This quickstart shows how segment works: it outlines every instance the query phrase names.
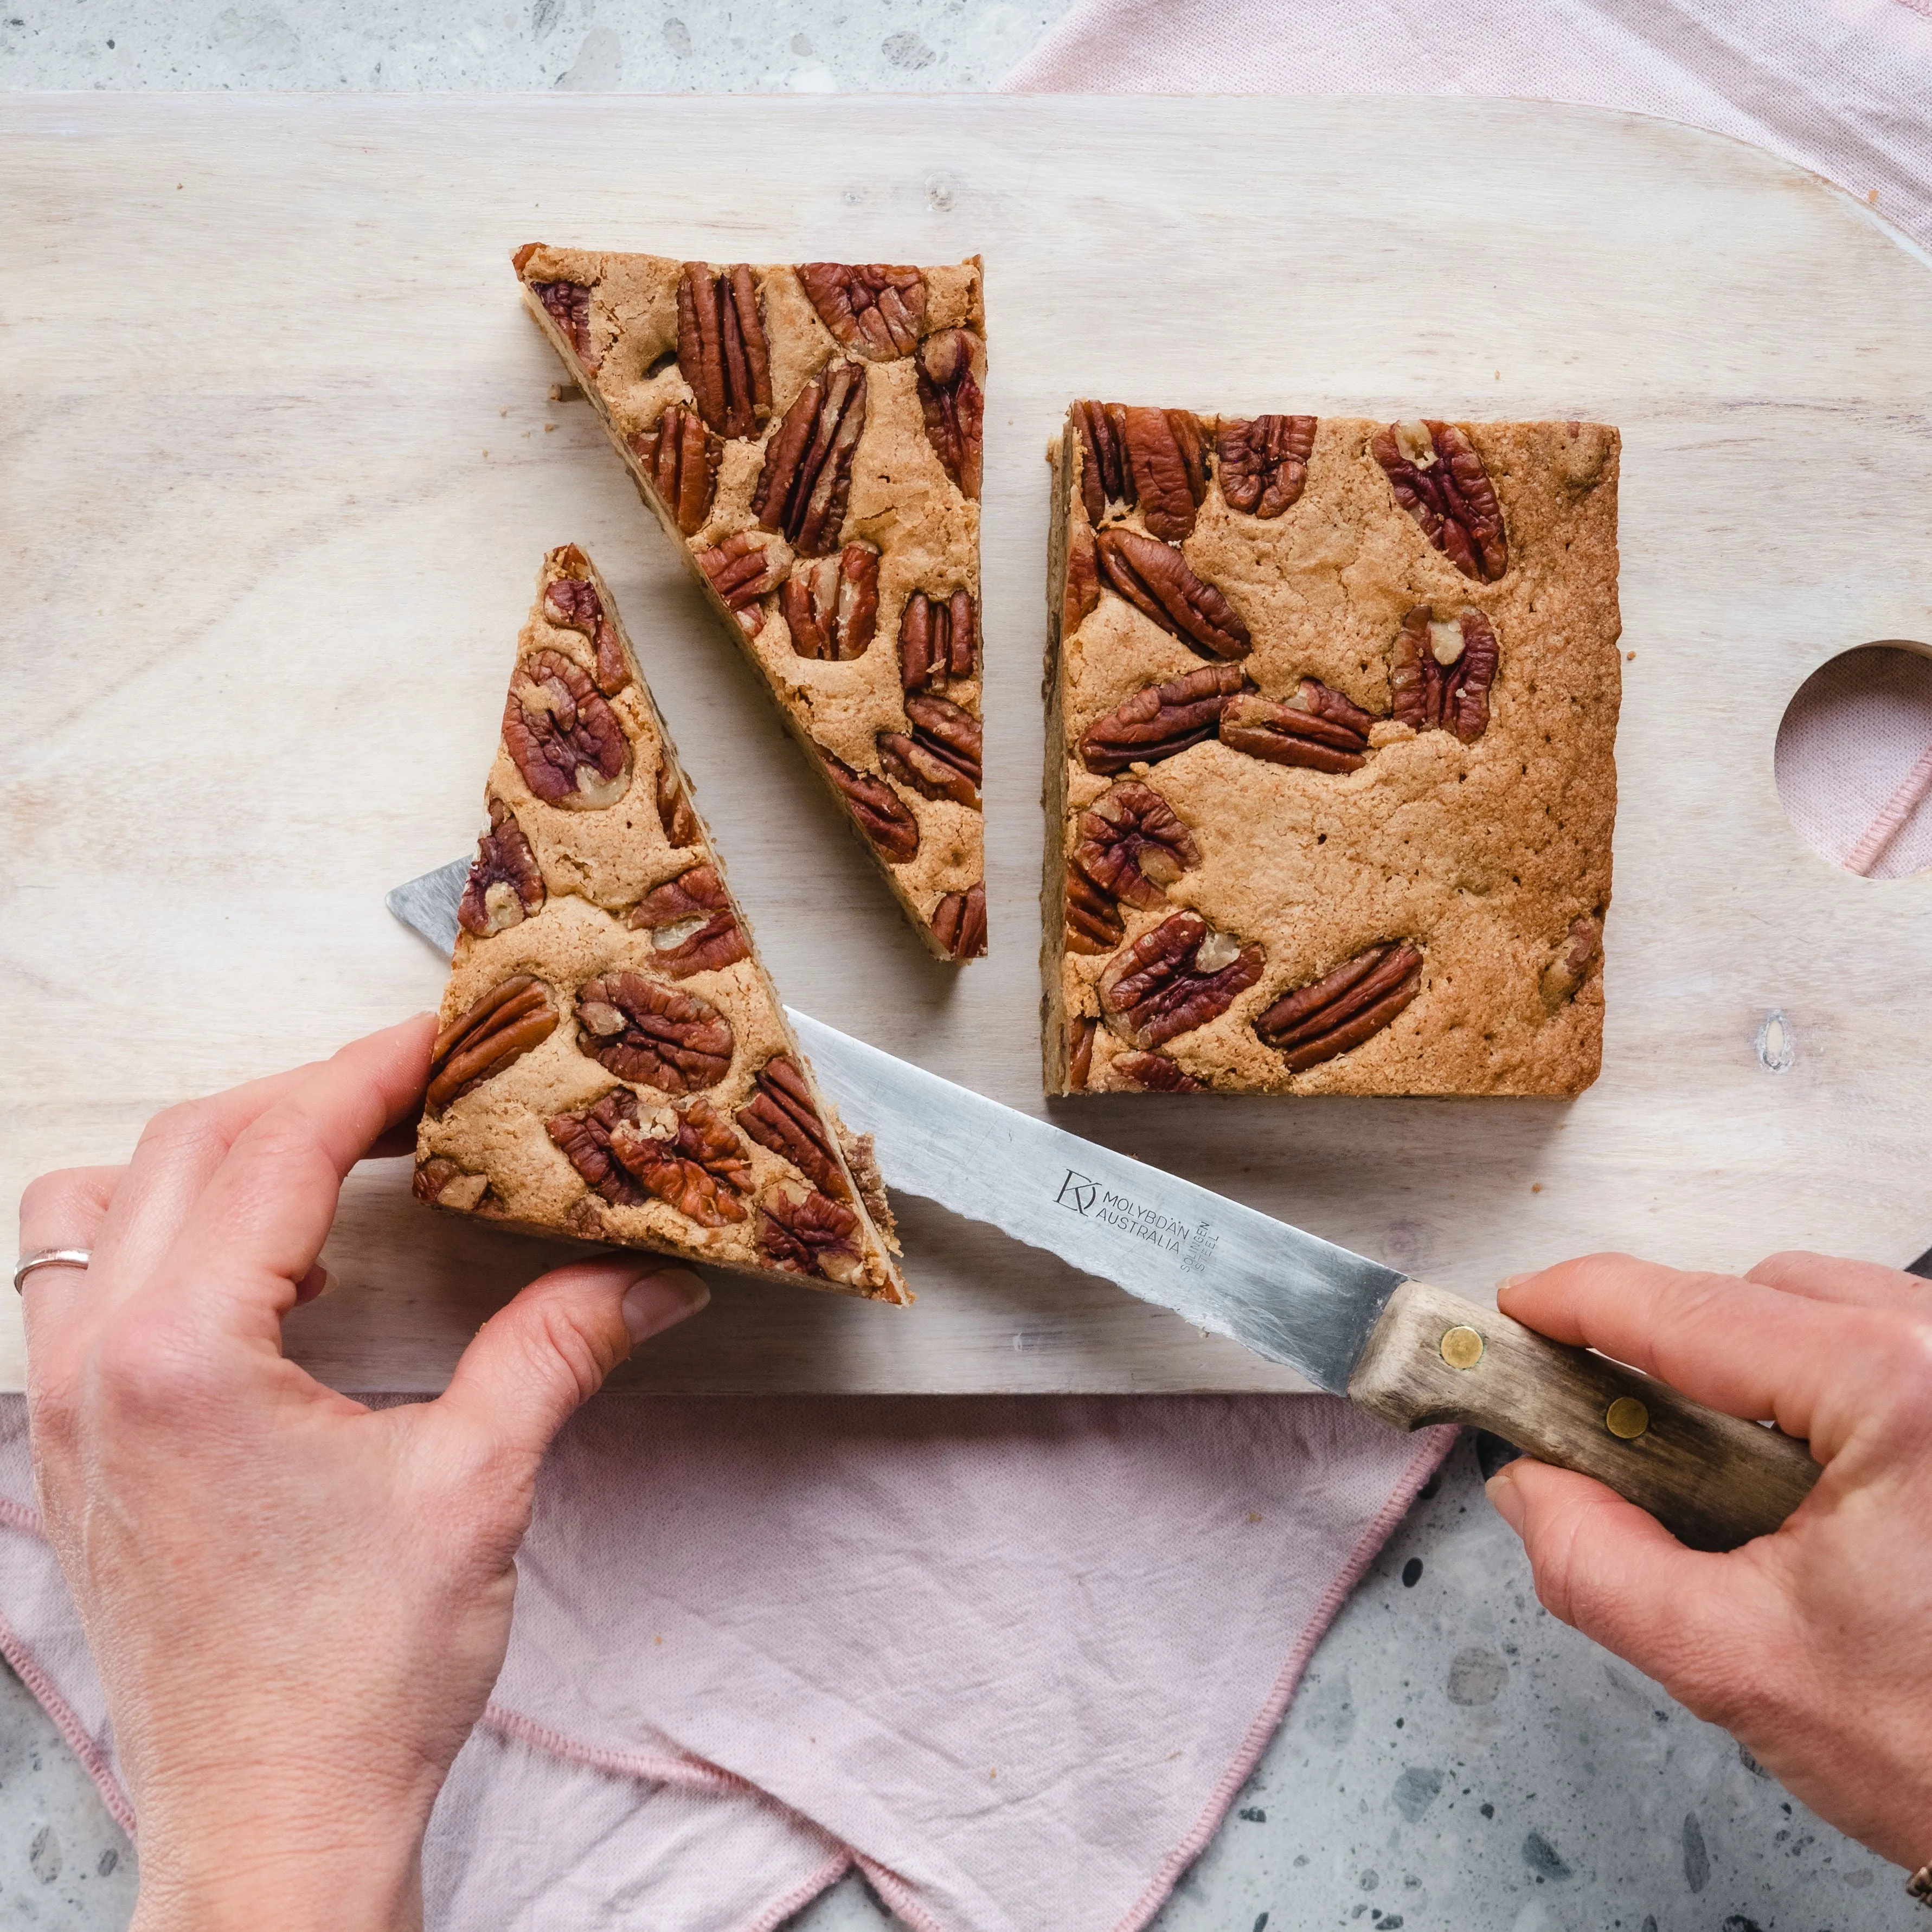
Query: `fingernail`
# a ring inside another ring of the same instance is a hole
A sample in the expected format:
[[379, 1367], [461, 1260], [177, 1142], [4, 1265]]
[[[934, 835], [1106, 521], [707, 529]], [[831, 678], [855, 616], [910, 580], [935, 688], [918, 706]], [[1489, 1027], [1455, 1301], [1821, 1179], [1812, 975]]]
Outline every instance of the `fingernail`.
[[639, 1344], [700, 1310], [708, 1303], [710, 1292], [704, 1281], [690, 1270], [676, 1265], [654, 1270], [634, 1282], [625, 1293], [622, 1306], [623, 1319], [633, 1345]]
[[1497, 1285], [1496, 1293], [1499, 1304], [1502, 1298], [1531, 1278], [1528, 1274], [1522, 1272], [1505, 1278]]
[[1488, 1480], [1485, 1485], [1485, 1494], [1494, 1508], [1514, 1532], [1521, 1536], [1525, 1515], [1523, 1500], [1509, 1468], [1506, 1467]]

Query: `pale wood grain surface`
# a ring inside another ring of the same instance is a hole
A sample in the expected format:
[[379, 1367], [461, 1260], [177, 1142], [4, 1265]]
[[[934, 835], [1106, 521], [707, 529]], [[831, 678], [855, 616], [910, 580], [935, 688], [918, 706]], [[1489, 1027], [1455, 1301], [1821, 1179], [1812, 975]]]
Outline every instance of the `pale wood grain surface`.
[[[1578, 1102], [1113, 1100], [1055, 1104], [1065, 1124], [1463, 1292], [1570, 1251], [1610, 1245], [1716, 1267], [1802, 1244], [1904, 1261], [1932, 1238], [1923, 1144], [1932, 881], [1862, 881], [1811, 855], [1785, 823], [1772, 786], [1772, 745], [1790, 693], [1822, 660], [1866, 640], [1932, 639], [1932, 275], [1874, 216], [1802, 172], [1714, 136], [1598, 111], [1484, 101], [80, 97], [0, 99], [8, 277], [0, 290], [0, 610], [9, 710], [0, 784], [0, 1196], [49, 1164], [121, 1159], [154, 1108], [284, 1064], [436, 1000], [442, 966], [382, 910], [382, 890], [470, 843], [514, 638], [543, 548], [580, 541], [610, 578], [772, 968], [794, 1004], [1019, 1106], [1040, 1108], [1035, 962], [1046, 439], [1076, 393], [1247, 410], [1598, 417], [1622, 425], [1626, 674], [1604, 1078]], [[546, 401], [556, 364], [520, 310], [507, 254], [536, 238], [730, 259], [987, 259], [991, 341], [985, 554], [992, 958], [958, 974], [922, 953], [644, 513], [586, 408]], [[906, 1202], [908, 1269], [922, 1300], [906, 1313], [734, 1282], [633, 1372], [680, 1388], [1033, 1390], [1286, 1388], [1294, 1379], [1000, 1237]], [[420, 1211], [399, 1166], [356, 1177], [326, 1257], [347, 1285], [290, 1324], [291, 1350], [346, 1387], [434, 1388], [481, 1316], [547, 1258], [543, 1247]], [[1796, 1046], [1789, 1071], [1768, 1071], [1753, 1042], [1774, 1010]], [[24, 1360], [11, 1297], [0, 1312], [0, 1384], [18, 1386]]]

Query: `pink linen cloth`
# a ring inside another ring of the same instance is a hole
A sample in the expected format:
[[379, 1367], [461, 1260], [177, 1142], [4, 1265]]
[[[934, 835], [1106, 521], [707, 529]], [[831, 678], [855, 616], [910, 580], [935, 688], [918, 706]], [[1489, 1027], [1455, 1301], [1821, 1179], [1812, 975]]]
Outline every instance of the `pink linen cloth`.
[[[612, 1396], [569, 1426], [543, 1472], [508, 1661], [487, 1717], [458, 1759], [425, 1847], [428, 1923], [440, 1932], [569, 1932], [640, 1923], [686, 1932], [764, 1932], [856, 1865], [917, 1932], [1134, 1932], [1206, 1842], [1274, 1731], [1321, 1631], [1453, 1438], [1448, 1430], [1401, 1438], [1327, 1398], [760, 1400]], [[1675, 116], [1756, 142], [1829, 175], [1932, 246], [1932, 0], [1471, 1], [1450, 10], [1420, 0], [1082, 1], [1004, 85], [1027, 89], [1526, 94]], [[1894, 652], [1821, 674], [1795, 703], [1778, 748], [1778, 782], [1788, 812], [1819, 850], [1882, 877], [1932, 865], [1932, 685], [1924, 662]], [[99, 1683], [33, 1508], [22, 1403], [0, 1398], [0, 1645], [130, 1826]]]

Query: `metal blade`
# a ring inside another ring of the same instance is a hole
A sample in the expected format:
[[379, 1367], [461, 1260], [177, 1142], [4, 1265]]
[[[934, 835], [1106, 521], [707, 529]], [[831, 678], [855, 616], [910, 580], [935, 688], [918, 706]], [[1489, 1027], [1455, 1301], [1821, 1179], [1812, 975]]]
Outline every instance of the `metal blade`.
[[438, 949], [446, 960], [452, 954], [458, 928], [457, 912], [471, 862], [466, 858], [458, 859], [395, 887], [386, 895], [386, 904], [392, 914]]
[[872, 1134], [885, 1183], [1000, 1229], [1270, 1359], [1290, 1365], [1323, 1389], [1342, 1394], [1367, 1338], [1402, 1274], [1172, 1175], [1105, 1148], [929, 1073], [789, 1008], [787, 1012], [824, 1088], [854, 1130]]

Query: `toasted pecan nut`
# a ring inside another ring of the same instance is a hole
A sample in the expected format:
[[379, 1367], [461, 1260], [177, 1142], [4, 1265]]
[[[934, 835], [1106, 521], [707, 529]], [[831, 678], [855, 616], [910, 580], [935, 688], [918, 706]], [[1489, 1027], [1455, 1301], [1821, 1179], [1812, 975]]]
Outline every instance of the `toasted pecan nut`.
[[1197, 1094], [1209, 1090], [1204, 1084], [1188, 1074], [1167, 1054], [1155, 1052], [1131, 1052], [1118, 1055], [1110, 1063], [1109, 1072], [1148, 1090]]
[[722, 457], [723, 440], [706, 427], [696, 411], [680, 402], [668, 407], [652, 429], [630, 436], [629, 446], [638, 459], [651, 484], [682, 534], [695, 536], [709, 519]]
[[630, 746], [616, 715], [585, 670], [557, 650], [538, 650], [518, 666], [506, 701], [502, 729], [504, 743], [533, 795], [548, 803], [572, 809], [601, 809], [616, 803], [628, 788], [631, 766]]
[[868, 544], [856, 542], [848, 544], [836, 559], [796, 563], [780, 592], [780, 610], [787, 622], [794, 651], [801, 657], [823, 661], [852, 661], [863, 656], [876, 632], [878, 597], [879, 554]]
[[470, 868], [457, 914], [460, 926], [478, 937], [488, 937], [501, 932], [541, 910], [546, 900], [545, 884], [531, 848], [508, 806], [492, 794], [488, 800], [490, 829], [479, 838], [477, 855]]
[[1095, 539], [1092, 528], [1084, 524], [1076, 524], [1069, 531], [1060, 623], [1062, 638], [1070, 636], [1098, 605], [1101, 595]]
[[486, 1176], [464, 1170], [455, 1162], [445, 1156], [433, 1156], [418, 1164], [412, 1180], [412, 1191], [417, 1199], [426, 1204], [466, 1212], [476, 1212], [488, 1203], [494, 1210], [498, 1204], [492, 1196]]
[[[605, 697], [614, 697], [632, 681], [630, 668], [614, 626], [604, 612], [597, 588], [585, 577], [564, 576], [549, 583], [544, 592], [546, 614], [553, 624], [578, 632], [591, 642], [595, 654], [595, 682]], [[587, 563], [574, 545], [556, 555], [587, 570]]]
[[1574, 921], [1552, 961], [1541, 974], [1538, 988], [1545, 1009], [1552, 1014], [1574, 998], [1585, 980], [1600, 949], [1602, 925], [1600, 917], [1584, 914]]
[[951, 679], [962, 679], [974, 676], [977, 664], [977, 627], [974, 600], [963, 588], [943, 601], [918, 590], [910, 596], [901, 614], [898, 642], [902, 688], [910, 693]]
[[859, 1286], [863, 1280], [863, 1263], [855, 1239], [859, 1227], [858, 1216], [849, 1207], [800, 1182], [783, 1178], [770, 1185], [760, 1198], [758, 1240], [760, 1252], [771, 1264], [784, 1270], [831, 1280], [848, 1286]]
[[661, 762], [656, 782], [656, 801], [660, 820], [668, 842], [674, 848], [693, 844], [700, 836], [698, 820], [680, 774], [666, 755]]
[[750, 949], [719, 875], [711, 865], [701, 863], [654, 889], [632, 909], [626, 922], [632, 929], [651, 932], [657, 964], [679, 980], [701, 971], [720, 970], [750, 956]]
[[1081, 756], [1089, 770], [1101, 776], [1116, 775], [1136, 763], [1155, 764], [1216, 736], [1222, 713], [1233, 697], [1250, 688], [1245, 674], [1236, 666], [1215, 664], [1138, 692], [1089, 727], [1081, 739]]
[[1296, 699], [1279, 705], [1253, 694], [1237, 695], [1224, 710], [1220, 723], [1220, 740], [1234, 751], [1268, 762], [1339, 774], [1360, 770], [1366, 761], [1369, 733], [1376, 720], [1340, 694], [1311, 677], [1303, 679]]
[[1259, 944], [1244, 944], [1228, 934], [1213, 930], [1197, 912], [1176, 913], [1134, 940], [1103, 970], [1097, 988], [1102, 1012], [1112, 1028], [1132, 1046], [1144, 1052], [1217, 1018], [1260, 978], [1265, 958]]
[[1507, 536], [1497, 494], [1479, 454], [1463, 430], [1444, 421], [1428, 420], [1388, 424], [1371, 439], [1371, 451], [1389, 478], [1397, 502], [1420, 527], [1430, 542], [1467, 578], [1494, 582], [1508, 571]]
[[783, 565], [774, 560], [771, 550], [748, 532], [740, 531], [727, 537], [721, 544], [697, 551], [696, 561], [708, 580], [747, 633], [754, 637], [762, 628], [764, 616], [759, 601], [784, 581]]
[[904, 863], [916, 855], [920, 842], [917, 820], [886, 780], [875, 774], [857, 771], [815, 740], [814, 748], [870, 842], [896, 863]]
[[1096, 956], [1112, 952], [1125, 938], [1124, 921], [1115, 900], [1071, 861], [1067, 867], [1065, 890], [1066, 950], [1081, 955]]
[[1488, 722], [1490, 691], [1499, 665], [1499, 643], [1490, 620], [1484, 612], [1468, 606], [1450, 620], [1436, 620], [1430, 606], [1413, 608], [1405, 618], [1392, 650], [1390, 678], [1394, 718], [1421, 731], [1436, 728], [1448, 730], [1466, 744], [1481, 737]]
[[752, 1164], [727, 1120], [700, 1094], [677, 1108], [636, 1112], [614, 1125], [609, 1136], [610, 1152], [620, 1166], [650, 1192], [703, 1227], [714, 1228], [745, 1221], [748, 1213], [741, 1198], [753, 1185]]
[[432, 1114], [441, 1113], [453, 1101], [510, 1066], [550, 1036], [559, 1018], [546, 986], [532, 975], [520, 974], [502, 981], [440, 1033], [433, 1045], [425, 1108]]
[[1112, 526], [1099, 532], [1095, 540], [1100, 580], [1139, 609], [1151, 620], [1205, 657], [1226, 661], [1245, 658], [1253, 648], [1248, 628], [1216, 586], [1196, 575], [1178, 548], [1131, 530]]
[[890, 731], [878, 734], [878, 746], [882, 764], [891, 775], [930, 799], [946, 798], [975, 809], [980, 808], [982, 740], [982, 724], [969, 712], [944, 698], [915, 693], [905, 698], [905, 708], [914, 728], [910, 734]]
[[1084, 1090], [1090, 1075], [1094, 1046], [1101, 1027], [1097, 1018], [1076, 1015], [1069, 1020], [1068, 1036], [1067, 1086], [1074, 1091]]
[[1112, 503], [1117, 501], [1131, 506], [1134, 500], [1133, 480], [1126, 455], [1124, 406], [1082, 399], [1072, 404], [1072, 416], [1082, 450], [1081, 483], [1082, 500], [1090, 526], [1098, 528]]
[[619, 1078], [676, 1094], [697, 1092], [715, 1084], [728, 1073], [736, 1043], [732, 1027], [717, 1008], [700, 997], [629, 970], [619, 970], [589, 980], [578, 990], [577, 1010], [581, 1048]]
[[1256, 1022], [1256, 1032], [1264, 1043], [1283, 1052], [1288, 1072], [1298, 1072], [1347, 1052], [1388, 1026], [1420, 991], [1423, 956], [1414, 945], [1392, 941], [1372, 947], [1318, 980], [1293, 991], [1268, 1009]]
[[796, 272], [819, 318], [842, 350], [871, 361], [889, 360], [910, 353], [918, 345], [926, 315], [926, 291], [922, 274], [916, 267], [874, 264], [859, 266], [818, 262], [801, 264]]
[[987, 923], [983, 882], [976, 882], [966, 891], [949, 893], [941, 898], [934, 911], [932, 924], [934, 934], [950, 958], [956, 962], [983, 956], [986, 949]]
[[1121, 411], [1120, 422], [1129, 480], [1148, 532], [1166, 542], [1179, 542], [1192, 533], [1206, 490], [1205, 453], [1199, 419], [1189, 411], [1131, 406]]
[[1232, 508], [1264, 519], [1279, 517], [1298, 501], [1304, 488], [1318, 420], [1315, 416], [1268, 414], [1248, 419], [1227, 419], [1220, 424], [1217, 439], [1217, 475], [1223, 496]]
[[615, 1206], [640, 1205], [647, 1197], [647, 1190], [616, 1157], [611, 1147], [612, 1134], [624, 1123], [634, 1124], [640, 1116], [638, 1097], [627, 1088], [616, 1088], [588, 1108], [552, 1118], [546, 1124], [549, 1138], [562, 1150], [590, 1189]]
[[590, 319], [590, 288], [584, 285], [560, 280], [528, 284], [587, 373], [595, 375], [600, 360], [594, 346]]
[[977, 501], [981, 489], [984, 404], [980, 379], [985, 366], [984, 345], [970, 329], [953, 328], [939, 331], [926, 340], [919, 358], [917, 387], [928, 440], [946, 472], [968, 500]]
[[801, 391], [769, 442], [750, 507], [761, 526], [783, 534], [802, 556], [826, 556], [838, 547], [850, 494], [852, 464], [866, 417], [866, 371], [862, 364], [844, 361], [820, 371]]
[[746, 264], [734, 265], [715, 278], [704, 263], [686, 262], [677, 290], [677, 359], [680, 371], [692, 388], [698, 412], [708, 427], [721, 436], [742, 440], [758, 435], [772, 407], [769, 351], [751, 270]]
[[774, 1055], [756, 1076], [757, 1094], [736, 1114], [738, 1126], [751, 1138], [790, 1162], [826, 1194], [842, 1199], [849, 1198], [850, 1192], [842, 1172], [830, 1130], [820, 1114], [800, 1068], [788, 1054]]
[[1160, 793], [1142, 781], [1130, 779], [1117, 783], [1091, 805], [1076, 820], [1072, 863], [1100, 891], [1142, 910], [1150, 910], [1165, 902], [1166, 888], [1201, 862], [1201, 852], [1191, 833]]

